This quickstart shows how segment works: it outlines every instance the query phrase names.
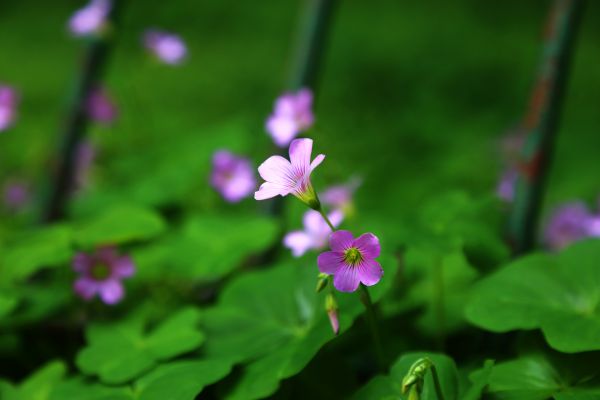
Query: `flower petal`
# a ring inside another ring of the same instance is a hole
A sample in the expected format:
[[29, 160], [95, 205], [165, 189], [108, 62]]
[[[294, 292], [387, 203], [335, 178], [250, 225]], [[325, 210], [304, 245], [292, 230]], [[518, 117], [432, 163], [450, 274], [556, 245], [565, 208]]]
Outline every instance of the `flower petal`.
[[338, 270], [345, 267], [343, 261], [342, 254], [337, 252], [331, 251], [321, 253], [318, 257], [317, 260], [318, 267], [320, 272], [325, 273], [330, 275], [334, 275], [338, 273]]
[[325, 155], [321, 154], [319, 154], [312, 162], [310, 165], [310, 171], [313, 171], [317, 166], [321, 164], [325, 157]]
[[292, 169], [298, 173], [301, 172], [302, 174], [300, 176], [310, 171], [310, 162], [312, 150], [313, 140], [306, 138], [296, 139], [291, 142], [289, 149], [290, 160]]
[[124, 294], [124, 290], [123, 286], [121, 282], [115, 279], [109, 279], [111, 280], [104, 281], [99, 287], [100, 296], [103, 302], [109, 305], [117, 304], [123, 298]]
[[291, 192], [286, 188], [284, 188], [279, 185], [269, 182], [265, 182], [260, 186], [259, 190], [255, 192], [254, 198], [257, 200], [263, 200], [267, 199], [272, 198], [278, 195], [284, 196]]
[[74, 256], [72, 266], [74, 271], [81, 274], [85, 274], [91, 266], [93, 261], [91, 257], [87, 254], [83, 253], [78, 253]]
[[358, 287], [360, 283], [359, 268], [345, 265], [343, 267], [339, 268], [334, 277], [334, 287], [338, 290], [344, 292], [354, 292]]
[[344, 252], [347, 248], [351, 247], [353, 242], [354, 242], [354, 238], [351, 232], [346, 230], [338, 230], [330, 235], [330, 246], [331, 250], [338, 252]]
[[358, 271], [358, 275], [360, 280], [363, 284], [367, 286], [371, 286], [377, 284], [380, 280], [383, 275], [383, 270], [381, 266], [377, 261], [373, 260], [364, 260], [361, 264], [355, 267]]
[[283, 186], [293, 188], [296, 183], [293, 178], [292, 166], [288, 160], [280, 156], [271, 156], [258, 167], [259, 174], [265, 181], [277, 184]]
[[131, 258], [127, 256], [121, 256], [114, 261], [112, 265], [113, 273], [113, 277], [124, 278], [129, 277], [135, 274], [135, 266]]
[[342, 211], [340, 210], [333, 210], [328, 216], [328, 217], [330, 221], [333, 225], [334, 227], [338, 227], [344, 219], [344, 215]]
[[306, 251], [312, 247], [312, 242], [311, 237], [302, 231], [294, 231], [287, 234], [286, 235], [283, 240], [284, 245], [291, 250], [294, 257], [299, 257], [303, 255]]
[[320, 213], [314, 210], [309, 210], [304, 214], [303, 219], [303, 224], [306, 232], [313, 234], [321, 234], [325, 229], [325, 232], [331, 231], [330, 230]]
[[363, 258], [370, 259], [377, 258], [380, 254], [380, 245], [379, 240], [376, 236], [371, 233], [365, 233], [358, 238], [354, 241], [354, 245], [362, 252]]
[[292, 117], [284, 115], [274, 115], [269, 117], [266, 123], [266, 129], [267, 131], [273, 139], [277, 146], [282, 147], [287, 146], [294, 137], [296, 137], [299, 132], [299, 128], [297, 122]]
[[82, 298], [86, 300], [90, 300], [98, 291], [98, 287], [97, 283], [93, 280], [85, 277], [81, 277], [74, 282], [73, 288], [76, 294]]

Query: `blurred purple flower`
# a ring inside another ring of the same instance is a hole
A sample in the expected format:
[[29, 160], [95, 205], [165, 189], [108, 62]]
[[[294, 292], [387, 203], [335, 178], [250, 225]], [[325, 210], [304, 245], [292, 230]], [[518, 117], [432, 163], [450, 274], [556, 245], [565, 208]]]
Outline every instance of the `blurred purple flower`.
[[13, 180], [8, 182], [4, 186], [4, 203], [7, 209], [13, 212], [17, 212], [21, 210], [30, 200], [31, 196], [30, 191], [30, 187], [28, 183], [24, 181]]
[[511, 202], [514, 200], [516, 185], [518, 177], [518, 173], [516, 169], [510, 168], [505, 170], [501, 177], [501, 178], [497, 185], [496, 192], [499, 198], [507, 202]]
[[298, 198], [310, 207], [314, 208], [319, 206], [318, 198], [310, 180], [310, 175], [315, 168], [322, 162], [325, 156], [320, 153], [311, 163], [311, 157], [313, 141], [310, 139], [297, 139], [292, 141], [289, 148], [290, 161], [278, 155], [270, 157], [258, 167], [259, 174], [266, 182], [261, 185], [259, 189], [255, 194], [255, 200], [265, 200], [279, 195], [284, 196], [292, 194]]
[[100, 87], [93, 90], [88, 97], [86, 105], [87, 113], [90, 119], [102, 124], [111, 124], [116, 118], [118, 113], [117, 108], [105, 89]]
[[69, 20], [69, 29], [74, 36], [85, 36], [99, 33], [103, 28], [106, 22], [106, 18], [111, 8], [111, 0], [91, 0], [86, 6], [76, 11]]
[[223, 196], [226, 201], [235, 203], [252, 194], [255, 189], [257, 184], [253, 168], [249, 160], [245, 158], [239, 157], [226, 150], [221, 150], [214, 153], [213, 158], [213, 168], [210, 180], [213, 187]]
[[592, 231], [596, 215], [595, 216], [590, 212], [585, 204], [581, 202], [572, 202], [564, 205], [557, 209], [552, 215], [545, 229], [545, 241], [548, 247], [553, 250], [559, 250], [576, 241], [592, 236]]
[[[289, 233], [284, 237], [283, 242], [286, 247], [290, 248], [294, 257], [301, 257], [308, 249], [319, 249], [326, 246], [331, 230], [318, 211], [310, 210], [304, 214], [303, 220], [304, 230], [300, 231], [293, 231]], [[343, 213], [339, 210], [335, 210], [327, 216], [335, 228], [343, 221]]]
[[114, 247], [103, 247], [98, 249], [92, 254], [88, 254], [81, 252], [75, 255], [73, 262], [73, 269], [79, 274], [79, 278], [74, 282], [74, 292], [86, 301], [91, 300], [94, 296], [98, 295], [103, 302], [109, 305], [115, 304], [121, 301], [124, 296], [124, 288], [121, 280], [130, 277], [135, 274], [135, 267], [130, 257], [119, 255]]
[[346, 184], [336, 185], [330, 187], [321, 193], [320, 198], [322, 203], [343, 211], [347, 216], [353, 207], [353, 197], [354, 193], [362, 183], [359, 178], [353, 178]]
[[295, 93], [285, 93], [276, 100], [274, 111], [268, 118], [266, 122], [266, 130], [272, 137], [275, 143], [280, 147], [285, 147], [301, 132], [307, 130], [314, 122], [314, 116], [312, 110], [312, 106], [313, 96], [311, 90], [304, 88]]
[[83, 140], [78, 146], [76, 151], [75, 168], [75, 175], [74, 179], [75, 183], [75, 189], [79, 189], [88, 185], [90, 172], [92, 166], [97, 154], [95, 146], [89, 140]]
[[16, 109], [19, 101], [19, 97], [15, 89], [10, 86], [0, 84], [0, 132], [7, 129], [13, 125], [16, 115]]
[[143, 41], [146, 48], [152, 52], [157, 58], [170, 65], [176, 65], [181, 63], [186, 57], [188, 52], [186, 44], [178, 35], [160, 30], [150, 29], [145, 32]]
[[334, 285], [337, 290], [344, 292], [352, 292], [356, 290], [361, 283], [367, 286], [371, 286], [377, 284], [383, 275], [383, 270], [379, 263], [374, 259], [380, 255], [380, 246], [379, 239], [374, 235], [370, 233], [366, 233], [355, 239], [350, 231], [340, 230], [331, 234], [330, 239], [330, 247], [332, 251], [325, 252], [319, 255], [317, 261], [320, 272], [334, 276]]

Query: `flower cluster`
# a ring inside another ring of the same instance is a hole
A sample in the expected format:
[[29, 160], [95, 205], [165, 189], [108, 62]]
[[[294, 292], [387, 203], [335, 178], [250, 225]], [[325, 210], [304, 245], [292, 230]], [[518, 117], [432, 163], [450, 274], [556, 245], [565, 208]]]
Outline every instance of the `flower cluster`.
[[285, 147], [301, 132], [306, 130], [311, 127], [314, 122], [314, 116], [312, 110], [313, 95], [309, 89], [302, 89], [295, 93], [285, 93], [276, 100], [273, 112], [268, 118], [266, 122], [266, 129], [278, 147]]
[[11, 127], [15, 121], [16, 113], [17, 106], [19, 101], [19, 97], [15, 89], [9, 86], [0, 84], [0, 132], [5, 130]]
[[553, 250], [559, 250], [576, 241], [591, 237], [600, 237], [600, 212], [593, 214], [583, 202], [571, 202], [557, 208], [548, 221], [544, 234], [544, 239], [547, 246]]
[[252, 194], [255, 189], [257, 184], [253, 168], [249, 160], [235, 155], [227, 150], [219, 150], [213, 154], [213, 168], [210, 180], [211, 184], [223, 197], [226, 201], [235, 203]]
[[87, 99], [86, 110], [90, 119], [101, 124], [112, 124], [118, 115], [117, 107], [111, 99], [106, 89], [101, 87], [93, 89]]

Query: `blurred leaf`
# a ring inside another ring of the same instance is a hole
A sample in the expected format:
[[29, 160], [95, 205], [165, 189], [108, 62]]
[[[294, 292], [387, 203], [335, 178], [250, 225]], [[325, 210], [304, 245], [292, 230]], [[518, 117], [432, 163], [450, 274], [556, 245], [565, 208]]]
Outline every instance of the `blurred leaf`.
[[148, 246], [134, 254], [135, 261], [140, 267], [141, 276], [151, 276], [156, 279], [166, 276], [204, 280], [211, 280], [216, 279], [230, 272], [241, 264], [248, 256], [256, 253], [268, 247], [277, 237], [277, 224], [274, 219], [262, 216], [238, 214], [240, 215], [206, 215], [189, 218], [178, 233], [172, 235], [155, 245]]
[[204, 387], [218, 381], [229, 373], [231, 369], [231, 361], [227, 360], [223, 360], [209, 359], [211, 360], [191, 361], [182, 361], [172, 362], [158, 367], [135, 382], [136, 399], [143, 400], [161, 400], [165, 399], [174, 400], [194, 400]]
[[103, 382], [111, 384], [123, 383], [132, 379], [155, 366], [157, 362], [194, 350], [204, 341], [204, 335], [195, 327], [201, 315], [197, 309], [187, 308], [178, 312], [164, 321], [149, 333], [144, 332], [144, 322], [142, 318], [133, 318], [119, 323], [102, 325], [91, 325], [86, 331], [88, 346], [79, 352], [76, 361], [77, 365], [84, 373], [98, 375]]
[[[456, 367], [454, 361], [446, 355], [433, 353], [410, 353], [401, 356], [391, 368], [389, 375], [375, 377], [353, 396], [353, 400], [368, 399], [379, 399], [387, 397], [399, 399], [401, 395], [402, 381], [405, 376], [414, 362], [423, 357], [428, 357], [435, 365], [440, 382], [441, 388], [446, 400], [459, 400], [458, 387], [458, 377]], [[434, 387], [431, 371], [427, 371], [424, 384], [421, 400], [438, 400]]]
[[600, 349], [600, 240], [592, 240], [575, 244], [558, 255], [544, 254], [536, 254], [524, 257], [508, 265], [479, 283], [467, 307], [467, 318], [473, 323], [485, 329], [497, 332], [504, 332], [516, 329], [541, 329], [550, 346], [562, 352], [577, 352]]
[[89, 247], [107, 244], [117, 244], [137, 240], [145, 240], [153, 237], [165, 231], [166, 225], [162, 217], [151, 209], [130, 205], [116, 205], [105, 211], [98, 216], [82, 223], [78, 224], [74, 232], [74, 238], [77, 244], [84, 247]]
[[465, 394], [461, 396], [461, 400], [480, 400], [485, 389], [489, 383], [491, 374], [494, 366], [494, 360], [486, 360], [483, 367], [476, 376], [473, 376], [472, 382], [473, 382], [471, 386]]
[[133, 400], [134, 396], [129, 387], [115, 387], [105, 386], [99, 383], [87, 382], [83, 377], [76, 377], [59, 383], [52, 391], [49, 400]]
[[483, 375], [489, 374], [488, 378], [489, 384], [487, 392], [493, 399], [520, 400], [544, 400], [550, 398], [561, 400], [584, 400], [600, 398], [600, 381], [597, 368], [597, 355], [590, 355], [586, 357], [574, 356], [553, 358], [539, 354], [535, 354], [497, 364], [492, 367], [491, 372], [485, 369], [474, 372], [469, 379], [473, 381], [481, 380]]
[[0, 292], [0, 319], [11, 312], [15, 308], [18, 303], [18, 298], [10, 293], [4, 292]]
[[39, 369], [19, 385], [15, 386], [6, 382], [0, 382], [0, 399], [5, 400], [48, 400], [53, 387], [63, 378], [66, 372], [66, 367], [64, 363], [60, 361], [52, 361]]
[[72, 257], [71, 240], [71, 231], [68, 226], [60, 225], [56, 225], [37, 229], [37, 230], [21, 235], [15, 243], [7, 245], [0, 256], [0, 281], [4, 283], [10, 281], [20, 281], [24, 280], [40, 269], [47, 267], [54, 267], [65, 263]]
[[[265, 397], [277, 391], [279, 381], [299, 373], [323, 346], [334, 337], [324, 309], [324, 294], [316, 295], [315, 290], [317, 267], [297, 264], [278, 266], [269, 270], [248, 274], [233, 282], [223, 291], [218, 306], [206, 311], [203, 324], [208, 336], [205, 351], [210, 357], [224, 357], [247, 363], [239, 380], [227, 397], [231, 399], [252, 399]], [[341, 332], [346, 331], [363, 309], [357, 293], [337, 293]], [[393, 283], [396, 266], [391, 257], [382, 256], [380, 261], [385, 271], [383, 281], [369, 289], [374, 302], [379, 300]]]

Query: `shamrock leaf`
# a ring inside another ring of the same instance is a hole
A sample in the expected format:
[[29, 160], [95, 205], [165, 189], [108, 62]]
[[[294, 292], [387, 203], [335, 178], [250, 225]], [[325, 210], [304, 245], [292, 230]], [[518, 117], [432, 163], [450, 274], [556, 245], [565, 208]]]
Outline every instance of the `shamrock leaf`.
[[53, 387], [62, 379], [66, 372], [66, 367], [64, 363], [60, 361], [54, 361], [47, 364], [34, 373], [19, 385], [13, 385], [7, 382], [0, 381], [0, 398], [3, 400], [48, 400]]

